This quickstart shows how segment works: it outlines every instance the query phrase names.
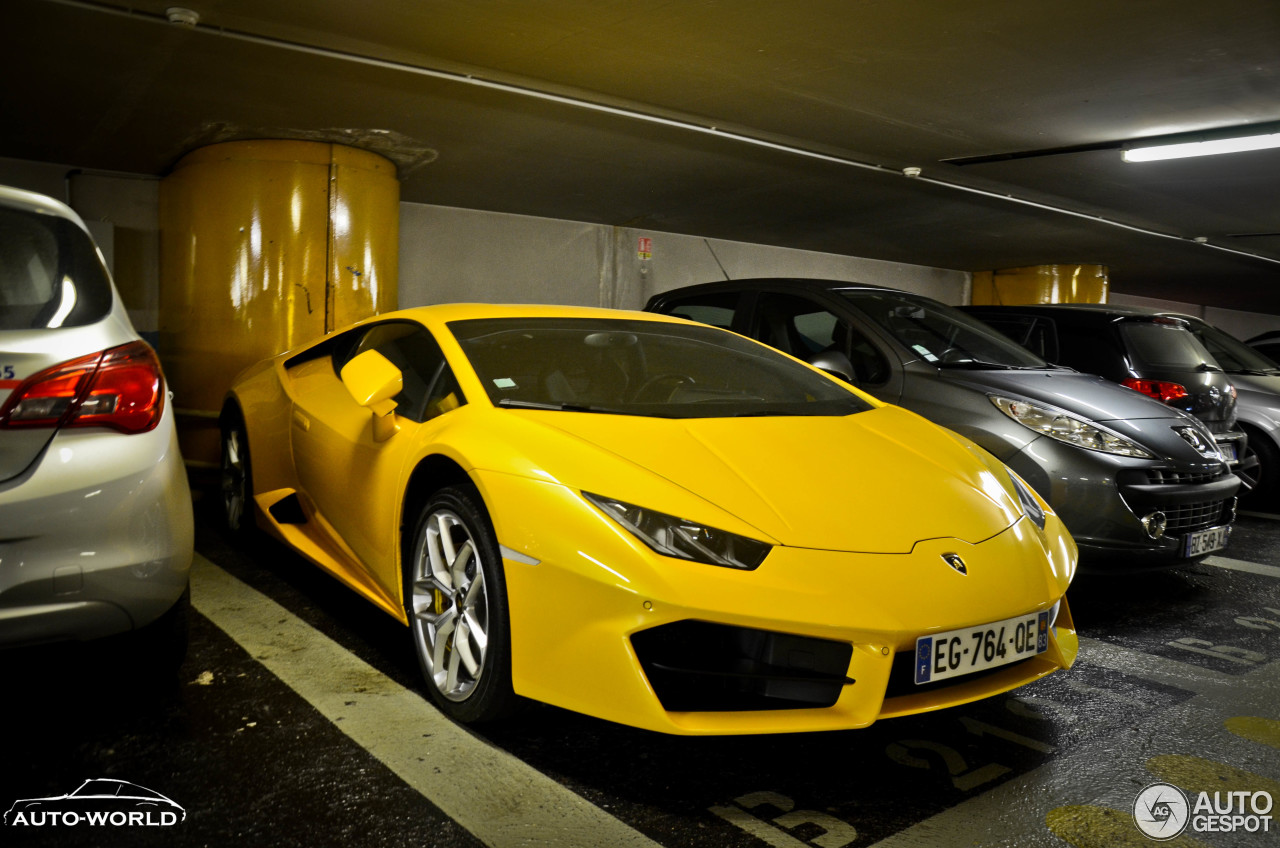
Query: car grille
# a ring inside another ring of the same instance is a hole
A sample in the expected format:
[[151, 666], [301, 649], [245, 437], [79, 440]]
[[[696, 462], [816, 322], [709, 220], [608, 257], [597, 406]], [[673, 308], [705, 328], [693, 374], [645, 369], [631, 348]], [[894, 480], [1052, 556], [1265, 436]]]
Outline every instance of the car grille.
[[1183, 471], [1175, 469], [1165, 469], [1155, 468], [1146, 470], [1147, 482], [1156, 485], [1175, 485], [1196, 484], [1209, 482], [1220, 476], [1220, 472], [1214, 471], [1209, 472], [1189, 471]]
[[1224, 515], [1227, 502], [1221, 501], [1212, 501], [1163, 507], [1163, 511], [1167, 520], [1166, 535], [1176, 535], [1201, 530], [1224, 523]]
[[855, 682], [847, 677], [853, 647], [847, 643], [697, 621], [680, 621], [636, 633], [630, 639], [643, 669], [662, 705], [667, 711], [729, 711], [794, 709], [834, 706], [845, 686]]

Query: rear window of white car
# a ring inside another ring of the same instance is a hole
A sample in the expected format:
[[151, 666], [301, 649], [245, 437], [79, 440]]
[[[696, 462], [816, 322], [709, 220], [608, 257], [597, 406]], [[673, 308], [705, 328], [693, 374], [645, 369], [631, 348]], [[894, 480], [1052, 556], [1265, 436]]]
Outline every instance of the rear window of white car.
[[53, 215], [0, 206], [0, 330], [54, 329], [92, 324], [104, 318], [111, 308], [112, 292], [107, 274], [88, 234], [73, 222]]

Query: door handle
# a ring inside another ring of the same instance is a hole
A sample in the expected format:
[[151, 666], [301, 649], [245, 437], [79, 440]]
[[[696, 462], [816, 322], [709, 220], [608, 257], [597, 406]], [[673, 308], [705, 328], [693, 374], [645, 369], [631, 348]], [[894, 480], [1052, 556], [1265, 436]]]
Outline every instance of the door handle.
[[294, 409], [292, 416], [294, 424], [304, 431], [309, 431], [310, 425], [310, 420], [305, 415]]

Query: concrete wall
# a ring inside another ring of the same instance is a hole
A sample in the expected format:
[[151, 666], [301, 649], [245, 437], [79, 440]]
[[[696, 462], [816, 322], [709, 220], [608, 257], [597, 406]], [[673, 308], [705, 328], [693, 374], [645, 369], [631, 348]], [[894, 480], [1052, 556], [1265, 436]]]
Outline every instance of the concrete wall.
[[[964, 272], [676, 234], [418, 204], [401, 203], [400, 306], [405, 307], [452, 301], [557, 303], [640, 309], [652, 294], [688, 284], [754, 276], [816, 277], [883, 284], [926, 294], [952, 304], [968, 303], [970, 275]], [[640, 239], [650, 239], [650, 259], [640, 257]]]
[[135, 327], [154, 342], [154, 334], [158, 327], [159, 274], [158, 178], [79, 171], [73, 167], [0, 158], [0, 184], [36, 191], [66, 202], [84, 219], [102, 251]]
[[[453, 301], [560, 303], [639, 309], [652, 294], [687, 284], [753, 276], [817, 277], [888, 285], [925, 294], [954, 305], [970, 302], [970, 275], [965, 272], [684, 235], [402, 202], [399, 297], [401, 307]], [[159, 277], [158, 180], [147, 176], [83, 171], [69, 166], [0, 158], [0, 183], [41, 192], [69, 202], [91, 227], [107, 259], [135, 326], [146, 335], [154, 335], [161, 292]], [[1243, 339], [1280, 326], [1280, 317], [1130, 296], [1112, 291], [1111, 301], [1178, 309], [1198, 315]], [[651, 258], [639, 257], [640, 238], [651, 239]]]

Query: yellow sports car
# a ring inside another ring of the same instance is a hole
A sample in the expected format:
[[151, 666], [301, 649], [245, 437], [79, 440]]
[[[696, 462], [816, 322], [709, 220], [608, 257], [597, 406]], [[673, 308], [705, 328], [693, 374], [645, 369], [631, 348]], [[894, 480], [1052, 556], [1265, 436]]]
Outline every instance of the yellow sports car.
[[1079, 646], [1064, 596], [1076, 568], [1077, 548], [1056, 515], [1004, 465], [965, 439], [761, 344], [712, 327], [648, 313], [571, 307], [442, 305], [385, 314], [260, 363], [237, 377], [222, 413], [224, 507], [231, 531], [267, 530], [407, 626], [432, 698], [451, 717], [469, 723], [503, 717], [525, 697], [653, 731], [683, 734], [763, 733], [864, 727], [881, 718], [938, 709], [1006, 691], [1073, 664]]

